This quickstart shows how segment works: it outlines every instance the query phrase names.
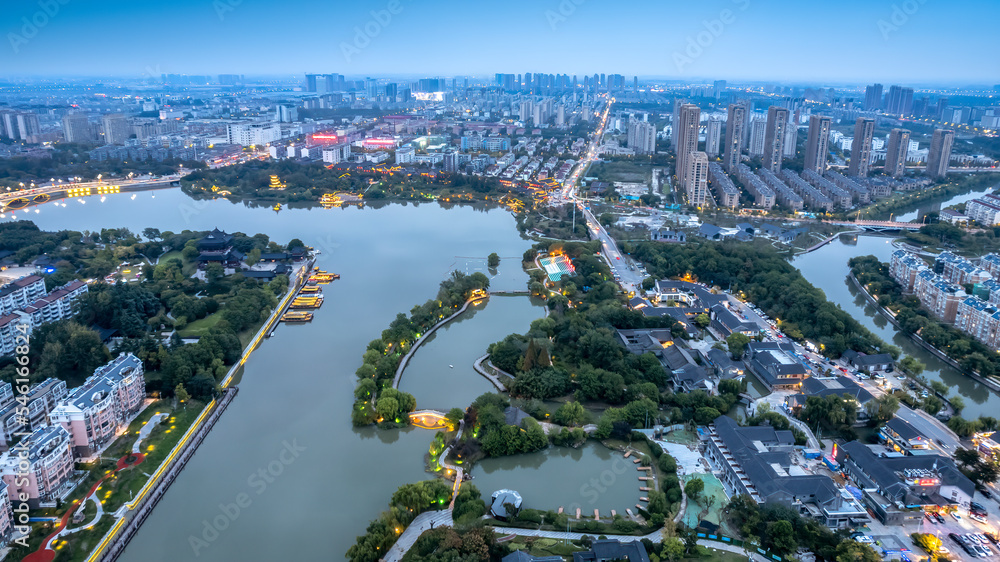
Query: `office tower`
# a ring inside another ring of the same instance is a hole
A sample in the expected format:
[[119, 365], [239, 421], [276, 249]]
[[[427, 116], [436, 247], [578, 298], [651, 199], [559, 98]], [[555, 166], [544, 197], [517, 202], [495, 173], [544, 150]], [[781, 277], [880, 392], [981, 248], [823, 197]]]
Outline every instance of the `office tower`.
[[734, 103], [728, 105], [728, 112], [726, 126], [725, 143], [723, 165], [726, 170], [731, 173], [735, 171], [736, 165], [740, 163], [743, 144], [743, 133], [745, 112], [745, 108], [742, 104]]
[[866, 87], [864, 106], [864, 109], [868, 111], [873, 111], [879, 109], [881, 106], [883, 90], [883, 84], [874, 84]]
[[898, 178], [904, 174], [906, 161], [909, 145], [910, 131], [905, 129], [893, 128], [890, 133], [886, 151], [886, 156], [884, 170], [885, 174]]
[[694, 151], [688, 155], [685, 165], [684, 182], [689, 204], [697, 206], [704, 206], [708, 195], [708, 157], [704, 152]]
[[889, 91], [886, 97], [886, 113], [897, 115], [909, 115], [912, 111], [912, 106], [914, 89], [894, 85], [890, 87]]
[[306, 91], [311, 92], [317, 92], [318, 82], [318, 75], [314, 74], [305, 74], [306, 82]]
[[764, 147], [764, 166], [776, 174], [780, 172], [783, 155], [783, 151], [785, 136], [785, 132], [788, 125], [789, 112], [788, 109], [776, 106], [770, 106], [768, 112], [765, 134]]
[[943, 129], [936, 129], [933, 134], [927, 158], [926, 174], [932, 177], [938, 178], [942, 178], [947, 175], [954, 138], [954, 131]]
[[721, 134], [722, 124], [721, 120], [713, 118], [708, 121], [706, 127], [706, 142], [705, 151], [708, 156], [714, 159], [720, 154]]
[[829, 136], [832, 125], [832, 120], [829, 116], [811, 115], [810, 118], [804, 157], [804, 168], [812, 170], [822, 175], [825, 171], [828, 155], [828, 144]]
[[750, 157], [763, 157], [765, 153], [766, 123], [765, 119], [758, 118], [751, 121], [749, 139], [747, 146], [748, 153]]
[[608, 91], [608, 83], [607, 79], [606, 74], [602, 73], [600, 75], [600, 87], [606, 91], [607, 89]]
[[0, 136], [4, 136], [13, 140], [27, 141], [32, 136], [40, 133], [40, 128], [38, 115], [32, 112], [12, 111], [2, 111], [0, 114]]
[[126, 139], [130, 138], [132, 131], [128, 118], [122, 114], [111, 114], [102, 116], [102, 123], [104, 134], [104, 142], [108, 145], [117, 145], [124, 144]]
[[629, 123], [627, 141], [628, 147], [633, 149], [636, 154], [651, 154], [655, 153], [655, 147], [656, 133], [654, 125], [647, 122], [635, 120], [631, 120]]
[[866, 177], [869, 171], [872, 152], [872, 144], [875, 122], [873, 119], [859, 117], [856, 121], [848, 171], [850, 176], [857, 176]]
[[294, 122], [298, 120], [298, 109], [295, 105], [289, 104], [277, 104], [275, 112], [275, 120], [279, 122], [288, 123]]
[[95, 139], [94, 129], [92, 128], [86, 115], [78, 114], [67, 114], [62, 119], [62, 123], [65, 141], [69, 142], [84, 143], [93, 142]]
[[713, 94], [715, 99], [720, 99], [722, 95], [726, 88], [727, 84], [726, 80], [716, 80], [713, 84]]
[[677, 131], [677, 144], [675, 148], [676, 156], [676, 166], [675, 170], [679, 179], [685, 175], [689, 155], [698, 150], [698, 137], [700, 122], [700, 109], [694, 104], [684, 104], [679, 109], [679, 125]]
[[395, 102], [397, 98], [398, 94], [398, 84], [394, 83], [389, 83], [384, 88], [384, 94], [386, 98], [389, 102]]
[[[638, 81], [638, 77], [634, 75], [633, 85], [633, 89], [634, 93], [639, 91]], [[575, 86], [575, 76], [574, 78], [574, 88]]]

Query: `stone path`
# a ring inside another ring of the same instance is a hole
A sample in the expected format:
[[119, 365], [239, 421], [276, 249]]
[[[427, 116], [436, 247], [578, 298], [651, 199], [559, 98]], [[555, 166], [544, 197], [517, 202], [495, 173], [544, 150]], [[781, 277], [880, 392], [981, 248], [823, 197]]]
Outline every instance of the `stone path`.
[[386, 562], [398, 562], [424, 531], [443, 526], [453, 526], [452, 511], [448, 510], [424, 512], [416, 517], [413, 522], [409, 525], [383, 559]]
[[[507, 390], [495, 372], [502, 372], [491, 363], [488, 361], [489, 355], [488, 353], [482, 356], [475, 361], [473, 366], [476, 371], [491, 382], [496, 388], [502, 392]], [[486, 367], [482, 366], [483, 362], [486, 362]]]

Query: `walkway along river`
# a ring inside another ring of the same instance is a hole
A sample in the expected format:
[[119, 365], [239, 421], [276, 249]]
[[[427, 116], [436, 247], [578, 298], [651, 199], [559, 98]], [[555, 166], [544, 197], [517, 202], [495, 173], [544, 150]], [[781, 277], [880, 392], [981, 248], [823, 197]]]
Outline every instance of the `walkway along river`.
[[[138, 233], [148, 226], [171, 231], [223, 229], [230, 232], [265, 233], [281, 243], [297, 237], [322, 251], [316, 266], [342, 275], [342, 279], [326, 287], [324, 308], [310, 325], [282, 325], [245, 363], [238, 395], [148, 517], [119, 559], [127, 561], [338, 559], [387, 502], [390, 494], [401, 484], [426, 478], [423, 459], [433, 433], [413, 428], [399, 430], [353, 429], [349, 423], [355, 375], [363, 350], [396, 316], [437, 293], [438, 285], [453, 269], [486, 271], [485, 256], [494, 251], [503, 256], [519, 256], [532, 244], [518, 235], [511, 213], [463, 206], [447, 209], [435, 204], [392, 204], [379, 209], [288, 209], [280, 211], [225, 201], [193, 201], [177, 189], [107, 197], [102, 204], [97, 197], [66, 201], [67, 207], [43, 205], [30, 217], [43, 229], [97, 230], [125, 226]], [[886, 261], [891, 248], [884, 238], [860, 236], [856, 243], [839, 239], [793, 262], [812, 283], [888, 341], [895, 332], [848, 287], [846, 260], [854, 255], [875, 254]], [[896, 343], [928, 365], [926, 376], [943, 380], [967, 398], [967, 416], [998, 410], [1000, 399], [901, 337]], [[527, 481], [533, 476], [585, 481], [600, 468], [581, 462], [567, 463], [564, 473], [543, 475], [547, 463], [513, 461], [521, 465], [493, 471], [490, 476], [505, 474]], [[491, 283], [491, 290], [523, 290], [527, 279], [518, 260], [504, 259]], [[206, 526], [243, 492], [253, 499], [225, 529], [206, 539]], [[276, 477], [266, 473], [286, 442], [294, 440], [305, 450]], [[554, 507], [571, 501], [542, 486], [524, 498], [527, 504]], [[196, 553], [191, 543], [201, 539], [210, 544]], [[486, 380], [470, 372], [468, 380], [488, 386]], [[484, 256], [480, 261], [455, 256]], [[473, 360], [486, 350], [472, 350]]]

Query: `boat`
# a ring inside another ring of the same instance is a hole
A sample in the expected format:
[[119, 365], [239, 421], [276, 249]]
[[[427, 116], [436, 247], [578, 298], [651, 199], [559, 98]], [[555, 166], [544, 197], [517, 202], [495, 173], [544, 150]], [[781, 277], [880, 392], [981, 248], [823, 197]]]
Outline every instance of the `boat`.
[[294, 298], [289, 306], [290, 309], [312, 309], [319, 308], [323, 302], [322, 294], [317, 296], [301, 296]]
[[308, 279], [309, 284], [326, 284], [332, 281], [340, 278], [339, 274], [320, 273], [318, 274], [312, 274]]
[[303, 295], [312, 295], [321, 293], [322, 289], [320, 287], [313, 285], [307, 285], [300, 289], [299, 293]]
[[282, 207], [283, 206], [279, 203], [278, 203], [274, 205], [273, 210], [276, 211], [280, 211]]
[[281, 321], [293, 323], [302, 323], [311, 321], [313, 318], [313, 313], [293, 310], [282, 314]]

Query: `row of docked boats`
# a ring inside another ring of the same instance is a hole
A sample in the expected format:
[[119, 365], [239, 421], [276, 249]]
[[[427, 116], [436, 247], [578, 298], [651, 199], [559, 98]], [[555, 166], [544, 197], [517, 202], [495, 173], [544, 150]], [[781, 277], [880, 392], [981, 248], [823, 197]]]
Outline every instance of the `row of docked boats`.
[[301, 323], [310, 322], [313, 318], [313, 313], [308, 311], [319, 309], [322, 305], [324, 298], [322, 289], [319, 285], [327, 284], [340, 278], [339, 274], [332, 273], [319, 269], [314, 269], [310, 274], [306, 283], [293, 298], [288, 310], [281, 316], [281, 321], [291, 323]]

